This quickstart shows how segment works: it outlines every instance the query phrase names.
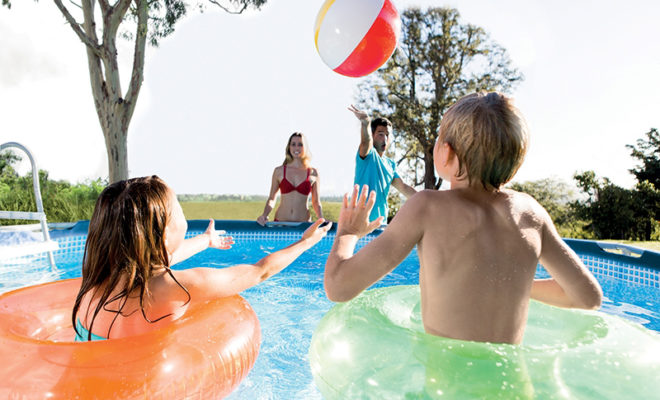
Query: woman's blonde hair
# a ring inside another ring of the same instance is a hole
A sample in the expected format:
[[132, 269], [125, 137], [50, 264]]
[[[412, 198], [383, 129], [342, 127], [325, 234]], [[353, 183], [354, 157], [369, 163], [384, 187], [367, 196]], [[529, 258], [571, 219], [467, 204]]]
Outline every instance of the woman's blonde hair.
[[300, 132], [294, 132], [288, 139], [285, 151], [285, 159], [282, 165], [286, 165], [293, 162], [293, 156], [290, 152], [290, 146], [291, 142], [294, 137], [300, 137], [302, 141], [304, 149], [304, 154], [301, 159], [303, 164], [306, 168], [310, 168], [311, 158], [311, 152], [309, 148], [307, 140], [304, 134]]
[[456, 176], [461, 179], [467, 177], [469, 185], [479, 181], [487, 190], [498, 189], [512, 178], [521, 166], [528, 148], [528, 130], [525, 122], [518, 109], [514, 107], [510, 99], [503, 95], [495, 92], [480, 92], [461, 97], [444, 115], [440, 127], [439, 140], [450, 145], [458, 157], [459, 169]]
[[[149, 295], [148, 281], [153, 275], [153, 267], [161, 265], [184, 291], [189, 293], [174, 277], [169, 267], [169, 258], [165, 244], [165, 231], [170, 215], [170, 188], [156, 175], [148, 177], [136, 178], [115, 182], [104, 189], [97, 200], [89, 225], [82, 266], [82, 283], [73, 308], [72, 321], [77, 334], [76, 319], [82, 300], [86, 293], [91, 292], [94, 299], [98, 299], [88, 326], [88, 340], [90, 340], [95, 318], [101, 310], [116, 313], [108, 332], [108, 336], [116, 319], [120, 314], [126, 316], [123, 309], [129, 296], [137, 295], [141, 312], [147, 322], [155, 322], [170, 315], [162, 316], [152, 321], [146, 316], [144, 306]], [[112, 295], [114, 289], [118, 289], [117, 293]]]

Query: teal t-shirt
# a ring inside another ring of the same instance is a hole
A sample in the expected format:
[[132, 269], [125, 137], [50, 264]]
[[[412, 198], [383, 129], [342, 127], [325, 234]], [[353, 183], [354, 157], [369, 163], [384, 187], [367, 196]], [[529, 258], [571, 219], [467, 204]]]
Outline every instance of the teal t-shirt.
[[370, 215], [370, 222], [381, 216], [385, 217], [383, 223], [387, 223], [388, 209], [387, 202], [387, 198], [391, 184], [394, 178], [399, 178], [396, 168], [396, 163], [392, 160], [383, 156], [381, 157], [376, 150], [372, 147], [364, 159], [360, 158], [359, 149], [356, 155], [356, 162], [354, 184], [360, 185], [360, 191], [363, 185], [368, 185], [370, 190], [376, 191], [376, 201], [373, 209]]

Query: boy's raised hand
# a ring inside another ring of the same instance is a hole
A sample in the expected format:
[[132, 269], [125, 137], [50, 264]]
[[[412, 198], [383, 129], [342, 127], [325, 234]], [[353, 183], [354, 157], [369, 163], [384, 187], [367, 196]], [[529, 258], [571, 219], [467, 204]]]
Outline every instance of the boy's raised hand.
[[343, 203], [338, 222], [337, 235], [355, 235], [362, 237], [368, 234], [381, 225], [383, 220], [382, 216], [373, 221], [369, 222], [369, 216], [375, 203], [376, 197], [375, 191], [369, 192], [368, 186], [364, 185], [358, 199], [359, 185], [354, 185], [352, 196], [349, 199], [348, 194], [344, 195]]
[[234, 243], [233, 237], [223, 235], [227, 232], [223, 231], [215, 231], [215, 224], [213, 219], [210, 219], [209, 225], [205, 233], [209, 235], [209, 247], [220, 249], [230, 249]]

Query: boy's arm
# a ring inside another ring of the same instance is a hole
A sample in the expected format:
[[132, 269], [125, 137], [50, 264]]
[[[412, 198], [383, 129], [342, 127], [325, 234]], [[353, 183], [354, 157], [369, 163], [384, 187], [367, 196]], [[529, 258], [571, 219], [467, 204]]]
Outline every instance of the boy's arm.
[[399, 177], [395, 177], [392, 181], [392, 186], [393, 186], [401, 193], [407, 198], [409, 198], [413, 196], [413, 195], [418, 192], [412, 187], [407, 184]]
[[361, 126], [361, 141], [359, 147], [359, 154], [361, 158], [365, 158], [373, 146], [373, 140], [370, 127], [370, 119], [367, 113], [363, 111], [358, 109], [352, 104], [348, 109], [360, 120]]
[[345, 195], [339, 218], [336, 237], [326, 264], [324, 283], [326, 294], [331, 301], [340, 302], [347, 301], [353, 298], [399, 265], [421, 239], [423, 231], [422, 212], [423, 199], [418, 196], [406, 202], [386, 229], [376, 238], [366, 245], [357, 253], [353, 254], [356, 244], [360, 238], [371, 232], [381, 224], [382, 216], [369, 224], [368, 217], [375, 202], [375, 192], [371, 192], [367, 201], [368, 187], [365, 185], [358, 200], [358, 186], [355, 185], [352, 196], [349, 200]]
[[542, 235], [542, 245], [540, 262], [551, 275], [552, 279], [534, 280], [530, 294], [532, 298], [555, 306], [572, 308], [595, 309], [600, 307], [602, 300], [602, 290], [597, 280], [575, 253], [561, 238], [557, 232], [548, 214], [544, 212], [544, 223]]

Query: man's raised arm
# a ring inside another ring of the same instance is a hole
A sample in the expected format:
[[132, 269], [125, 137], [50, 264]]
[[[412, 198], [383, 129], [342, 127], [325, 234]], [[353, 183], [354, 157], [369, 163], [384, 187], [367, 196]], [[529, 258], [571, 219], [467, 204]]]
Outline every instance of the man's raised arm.
[[366, 157], [369, 152], [373, 146], [373, 140], [370, 127], [370, 120], [369, 115], [365, 112], [356, 108], [353, 104], [347, 109], [350, 111], [360, 120], [361, 124], [361, 141], [359, 147], [359, 153], [362, 158]]

